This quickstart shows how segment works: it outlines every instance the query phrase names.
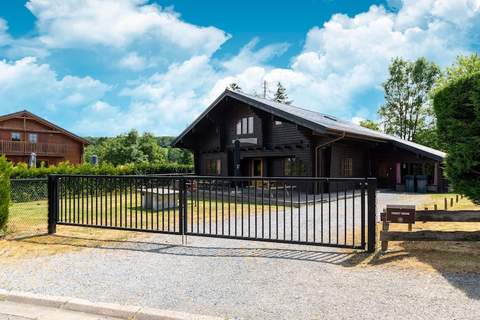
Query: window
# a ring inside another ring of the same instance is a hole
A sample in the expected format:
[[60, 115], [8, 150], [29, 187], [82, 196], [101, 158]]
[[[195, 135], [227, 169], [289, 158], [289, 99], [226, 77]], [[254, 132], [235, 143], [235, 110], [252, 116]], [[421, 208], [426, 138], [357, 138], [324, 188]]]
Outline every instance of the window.
[[253, 134], [254, 122], [254, 118], [252, 117], [248, 117], [248, 132], [249, 134]]
[[345, 177], [351, 177], [353, 174], [353, 162], [352, 158], [344, 158], [342, 162], [342, 175]]
[[29, 142], [32, 143], [37, 143], [38, 141], [38, 134], [36, 133], [30, 133], [29, 136]]
[[236, 127], [236, 131], [237, 135], [253, 134], [254, 132], [254, 117], [252, 116], [250, 117], [246, 117], [242, 118], [237, 122]]
[[11, 140], [14, 141], [21, 141], [21, 134], [18, 132], [12, 132], [11, 135]]
[[305, 167], [302, 161], [297, 159], [294, 157], [284, 158], [284, 176], [306, 176]]
[[206, 171], [208, 175], [221, 175], [221, 160], [219, 159], [207, 159], [206, 162]]
[[241, 129], [242, 125], [241, 121], [238, 121], [236, 127], [236, 131], [237, 135], [241, 135], [242, 134], [242, 130]]
[[283, 124], [283, 122], [278, 120], [275, 120], [274, 122], [275, 126], [278, 126]]
[[247, 134], [248, 130], [248, 118], [242, 118], [242, 134]]

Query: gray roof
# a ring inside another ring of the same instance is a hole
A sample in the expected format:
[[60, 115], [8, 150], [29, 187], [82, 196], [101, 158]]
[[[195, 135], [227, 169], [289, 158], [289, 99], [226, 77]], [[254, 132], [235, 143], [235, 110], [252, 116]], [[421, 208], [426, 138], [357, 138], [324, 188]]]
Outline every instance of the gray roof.
[[247, 94], [240, 91], [234, 91], [226, 89], [201, 115], [172, 142], [172, 145], [176, 145], [182, 138], [186, 134], [213, 108], [226, 96], [232, 97], [279, 117], [284, 118], [298, 124], [317, 132], [327, 132], [344, 133], [350, 136], [355, 136], [392, 143], [397, 146], [423, 155], [438, 160], [443, 160], [446, 155], [444, 152], [393, 136], [369, 129], [353, 123], [339, 119], [339, 118], [291, 105], [284, 104]]

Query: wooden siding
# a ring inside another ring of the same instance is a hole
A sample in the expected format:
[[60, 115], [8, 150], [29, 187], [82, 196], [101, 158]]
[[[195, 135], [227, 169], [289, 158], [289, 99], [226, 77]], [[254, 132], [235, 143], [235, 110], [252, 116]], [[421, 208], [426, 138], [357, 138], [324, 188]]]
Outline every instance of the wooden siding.
[[[79, 141], [67, 135], [62, 132], [37, 121], [30, 117], [17, 116], [19, 117], [9, 118], [0, 122], [0, 153], [7, 155], [7, 158], [14, 162], [28, 162], [28, 158], [31, 152], [36, 152], [38, 161], [43, 161], [47, 164], [57, 164], [63, 161], [68, 161], [73, 164], [78, 164], [82, 162], [83, 158], [84, 145]], [[22, 140], [18, 142], [11, 141], [11, 132], [19, 132]], [[29, 142], [29, 133], [36, 133], [38, 138], [38, 142], [34, 144]]]

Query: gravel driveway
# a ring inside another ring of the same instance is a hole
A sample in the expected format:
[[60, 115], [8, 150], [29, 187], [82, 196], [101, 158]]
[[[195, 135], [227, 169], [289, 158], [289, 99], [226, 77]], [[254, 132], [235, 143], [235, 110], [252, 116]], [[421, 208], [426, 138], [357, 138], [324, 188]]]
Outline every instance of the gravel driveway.
[[0, 288], [20, 290], [52, 295], [64, 295], [98, 301], [123, 303], [243, 319], [480, 319], [480, 274], [441, 274], [381, 267], [359, 267], [352, 264], [354, 254], [318, 247], [285, 245], [232, 240], [189, 237], [187, 246], [181, 246], [180, 236], [153, 235], [147, 239], [113, 242], [107, 248], [90, 248], [80, 251], [8, 263], [0, 266]]

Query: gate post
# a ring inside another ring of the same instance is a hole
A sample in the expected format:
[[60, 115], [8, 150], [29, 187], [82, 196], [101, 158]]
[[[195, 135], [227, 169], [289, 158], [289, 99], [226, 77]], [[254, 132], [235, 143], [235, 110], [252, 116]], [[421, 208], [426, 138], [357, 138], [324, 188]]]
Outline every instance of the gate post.
[[184, 178], [180, 178], [179, 185], [179, 196], [180, 194], [179, 201], [179, 231], [182, 236], [185, 235], [187, 228], [186, 224], [187, 220], [186, 212], [187, 202], [187, 186], [186, 179]]
[[368, 192], [368, 234], [367, 236], [368, 240], [368, 244], [367, 251], [371, 253], [375, 252], [376, 244], [376, 200], [377, 182], [376, 178], [367, 178]]
[[47, 185], [48, 195], [48, 234], [52, 234], [56, 233], [56, 228], [58, 204], [58, 178], [53, 175], [48, 175], [48, 181]]

